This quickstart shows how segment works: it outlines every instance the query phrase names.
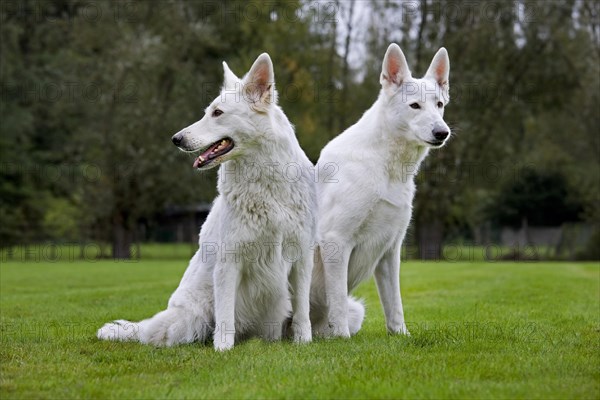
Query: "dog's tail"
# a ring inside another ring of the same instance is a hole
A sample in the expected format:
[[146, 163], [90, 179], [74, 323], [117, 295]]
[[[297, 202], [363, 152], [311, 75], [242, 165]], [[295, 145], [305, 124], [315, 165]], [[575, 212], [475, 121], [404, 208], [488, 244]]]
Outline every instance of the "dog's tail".
[[[317, 245], [315, 256], [315, 261], [312, 278], [310, 298], [311, 304], [310, 311], [310, 315], [313, 331], [316, 335], [323, 336], [327, 336], [331, 334], [328, 320], [328, 309], [326, 296], [325, 277], [324, 269], [320, 249]], [[348, 323], [350, 335], [355, 335], [361, 328], [365, 313], [364, 300], [348, 296]]]
[[364, 301], [361, 299], [357, 299], [349, 295], [348, 300], [348, 322], [350, 334], [351, 336], [356, 334], [360, 330], [364, 319], [365, 311]]
[[158, 346], [172, 346], [177, 344], [190, 343], [198, 341], [203, 342], [210, 338], [214, 329], [213, 324], [197, 313], [180, 307], [170, 307], [165, 310], [160, 312], [151, 318], [138, 322], [133, 322], [125, 320], [119, 320], [108, 323], [98, 330], [97, 337], [102, 340], [127, 341], [137, 341], [147, 344], [152, 344]]

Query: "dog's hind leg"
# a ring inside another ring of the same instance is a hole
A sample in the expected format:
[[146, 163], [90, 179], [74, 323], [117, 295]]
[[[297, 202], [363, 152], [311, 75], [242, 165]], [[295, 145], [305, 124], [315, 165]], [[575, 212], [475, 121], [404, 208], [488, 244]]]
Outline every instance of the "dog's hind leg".
[[203, 342], [209, 338], [213, 330], [212, 324], [205, 319], [183, 308], [175, 307], [170, 307], [150, 318], [139, 322], [133, 322], [125, 320], [119, 320], [106, 324], [98, 330], [97, 337], [102, 340], [125, 341], [137, 341], [147, 344], [152, 344], [158, 346], [170, 346], [198, 341]]
[[124, 341], [139, 341], [139, 322], [133, 322], [125, 320], [117, 320], [110, 323], [107, 323], [97, 331], [97, 337], [101, 340]]
[[157, 314], [153, 317], [139, 323], [139, 342], [161, 346], [170, 346], [181, 344], [196, 342], [205, 342], [211, 335], [214, 329], [211, 321], [207, 321], [207, 318], [188, 309], [179, 307], [170, 307], [165, 310]]
[[[327, 337], [330, 332], [328, 316], [329, 312], [327, 304], [325, 284], [324, 270], [319, 247], [317, 247], [315, 254], [315, 262], [312, 277], [310, 298], [311, 302], [310, 316], [311, 320], [313, 333], [317, 336], [323, 337]], [[360, 299], [356, 299], [349, 295], [347, 299], [348, 309], [348, 325], [350, 335], [355, 335], [361, 328], [365, 313], [365, 309], [364, 302]]]
[[105, 324], [97, 333], [97, 337], [102, 340], [129, 341], [134, 341], [161, 346], [169, 346], [197, 341], [202, 342], [207, 341], [210, 337], [214, 328], [212, 269], [211, 264], [206, 262], [211, 260], [205, 260], [202, 247], [191, 260], [188, 268], [179, 286], [170, 298], [168, 308], [145, 320], [138, 322], [120, 320]]

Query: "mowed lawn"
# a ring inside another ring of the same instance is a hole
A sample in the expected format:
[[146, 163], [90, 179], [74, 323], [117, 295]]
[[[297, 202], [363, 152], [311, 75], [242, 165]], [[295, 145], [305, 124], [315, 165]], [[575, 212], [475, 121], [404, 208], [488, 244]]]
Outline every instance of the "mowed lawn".
[[374, 282], [367, 282], [355, 293], [366, 300], [367, 314], [363, 329], [350, 340], [318, 340], [307, 346], [284, 342], [267, 344], [256, 339], [240, 344], [225, 354], [216, 353], [210, 346], [197, 344], [162, 349], [133, 343], [99, 342], [94, 333], [104, 322], [119, 318], [143, 319], [162, 309], [179, 281], [186, 266], [184, 259], [171, 261], [27, 263], [3, 262], [1, 266], [0, 398], [390, 398], [536, 398], [543, 399], [600, 398], [600, 267], [598, 263], [478, 263], [408, 262], [401, 266], [403, 297], [411, 337], [387, 336]]

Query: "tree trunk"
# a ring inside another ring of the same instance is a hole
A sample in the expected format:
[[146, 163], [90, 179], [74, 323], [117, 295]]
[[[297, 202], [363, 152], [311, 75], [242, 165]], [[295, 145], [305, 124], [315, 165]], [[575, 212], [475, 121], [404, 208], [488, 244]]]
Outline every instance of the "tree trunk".
[[428, 6], [427, 0], [421, 0], [420, 4], [421, 18], [418, 30], [418, 34], [416, 42], [417, 45], [416, 50], [416, 54], [414, 66], [415, 72], [420, 66], [422, 54], [423, 40], [423, 36], [427, 24], [427, 20]]
[[[334, 69], [337, 52], [337, 19], [334, 17], [332, 24], [331, 40], [330, 47], [328, 64], [328, 91], [326, 94], [327, 98], [326, 99], [328, 105], [327, 122], [327, 133], [331, 139], [333, 137], [338, 133], [334, 128], [335, 104], [334, 98], [336, 94], [335, 89]], [[338, 10], [340, 4], [336, 4]]]
[[113, 240], [112, 251], [113, 259], [131, 259], [131, 246], [133, 243], [133, 231], [127, 227], [126, 220], [122, 214], [117, 213], [113, 219]]
[[443, 225], [438, 221], [435, 222], [421, 223], [418, 227], [419, 250], [420, 258], [423, 260], [440, 260], [442, 259]]
[[340, 129], [346, 129], [346, 117], [347, 103], [349, 87], [349, 54], [352, 35], [354, 8], [354, 2], [351, 2], [349, 7], [348, 16], [346, 23], [346, 33], [344, 49], [342, 77], [343, 87], [342, 86], [341, 100], [340, 125]]

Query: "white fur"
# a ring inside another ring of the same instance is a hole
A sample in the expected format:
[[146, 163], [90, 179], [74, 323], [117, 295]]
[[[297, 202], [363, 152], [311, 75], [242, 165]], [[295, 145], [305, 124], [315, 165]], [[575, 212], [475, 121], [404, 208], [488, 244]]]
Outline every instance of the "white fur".
[[[349, 337], [360, 329], [365, 309], [347, 294], [374, 273], [389, 332], [407, 334], [400, 292], [399, 274], [401, 245], [411, 218], [412, 203], [415, 192], [414, 178], [419, 166], [431, 147], [441, 147], [447, 138], [438, 139], [451, 131], [443, 119], [443, 107], [449, 100], [449, 60], [446, 50], [442, 48], [437, 52], [424, 79], [416, 79], [412, 77], [404, 56], [398, 45], [392, 43], [385, 54], [380, 82], [382, 86], [378, 99], [359, 121], [329, 143], [322, 151], [318, 164], [319, 172], [330, 171], [326, 180], [320, 179], [317, 188], [319, 207], [317, 234], [320, 246], [314, 270], [311, 297], [312, 322], [315, 330], [329, 336]], [[410, 108], [416, 102], [421, 109]]]
[[[279, 340], [291, 314], [293, 337], [296, 342], [310, 342], [312, 337], [309, 315], [309, 296], [316, 223], [316, 195], [311, 163], [300, 148], [291, 124], [277, 104], [272, 62], [267, 54], [261, 54], [243, 80], [237, 78], [224, 62], [225, 80], [221, 95], [208, 106], [202, 119], [176, 134], [180, 140], [179, 147], [186, 151], [199, 151], [224, 138], [232, 139], [235, 146], [231, 151], [202, 169], [211, 168], [220, 164], [218, 187], [220, 193], [200, 233], [200, 248], [191, 260], [179, 286], [171, 296], [167, 309], [141, 322], [116, 321], [103, 326], [97, 334], [100, 339], [115, 340], [134, 340], [149, 344], [170, 346], [175, 344], [209, 340], [212, 333], [215, 350], [231, 349], [237, 339], [256, 336], [269, 340]], [[216, 108], [224, 112], [218, 116], [212, 115]]]

